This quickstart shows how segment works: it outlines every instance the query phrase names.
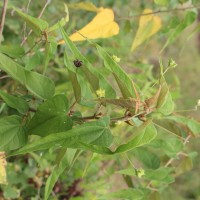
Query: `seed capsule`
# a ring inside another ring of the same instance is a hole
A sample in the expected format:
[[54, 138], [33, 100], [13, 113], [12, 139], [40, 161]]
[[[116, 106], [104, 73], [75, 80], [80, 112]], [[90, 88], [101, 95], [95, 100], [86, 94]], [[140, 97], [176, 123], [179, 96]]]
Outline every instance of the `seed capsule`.
[[77, 67], [78, 68], [82, 66], [82, 61], [81, 61], [77, 59], [73, 61], [73, 62], [76, 68]]

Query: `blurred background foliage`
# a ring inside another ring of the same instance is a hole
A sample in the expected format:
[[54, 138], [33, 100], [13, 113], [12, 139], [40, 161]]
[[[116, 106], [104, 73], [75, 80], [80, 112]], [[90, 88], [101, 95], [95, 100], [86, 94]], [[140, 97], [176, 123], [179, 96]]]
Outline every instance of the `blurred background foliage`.
[[[200, 84], [198, 79], [200, 72], [200, 21], [200, 4], [199, 0], [194, 1], [180, 0], [125, 0], [121, 1], [107, 0], [91, 0], [91, 2], [98, 7], [113, 8], [115, 15], [115, 21], [120, 25], [120, 33], [116, 36], [106, 39], [99, 39], [95, 41], [113, 54], [121, 58], [120, 64], [139, 86], [147, 97], [152, 92], [150, 86], [155, 81], [159, 74], [159, 59], [162, 58], [165, 67], [171, 57], [178, 64], [177, 68], [169, 71], [166, 75], [173, 97], [176, 101], [176, 110], [190, 110], [194, 108], [200, 96]], [[108, 199], [111, 197], [103, 198], [103, 196], [112, 191], [116, 191], [127, 187], [122, 176], [115, 172], [131, 165], [123, 155], [117, 156], [112, 160], [107, 156], [98, 155], [88, 152], [84, 152], [77, 160], [71, 170], [63, 173], [54, 187], [52, 194], [52, 199], [70, 199], [74, 200], [85, 199]], [[3, 185], [0, 190], [0, 199], [29, 199], [33, 200], [42, 199], [45, 182], [53, 167], [53, 162], [56, 156], [51, 149], [40, 155], [33, 153], [28, 155], [9, 158], [7, 167], [8, 185]], [[199, 181], [200, 161], [199, 156], [194, 159], [194, 166], [186, 161], [184, 167], [177, 173], [182, 175], [176, 178], [176, 182], [172, 183], [168, 188], [163, 187], [163, 194], [161, 198], [157, 193], [152, 195], [151, 200], [162, 199], [173, 199], [180, 200], [191, 199], [200, 200], [200, 185]], [[68, 35], [78, 30], [90, 21], [95, 15], [95, 13], [71, 8], [70, 5], [81, 1], [50, 0], [41, 18], [47, 21], [52, 25], [65, 16], [64, 3], [67, 3], [69, 10], [69, 21], [65, 27]], [[156, 35], [149, 39], [133, 52], [130, 51], [132, 42], [137, 31], [139, 19], [142, 13], [145, 8], [149, 8], [155, 11], [167, 10], [167, 12], [161, 12], [155, 13], [162, 18], [162, 28]], [[14, 14], [11, 8], [12, 5], [26, 11], [29, 0], [10, 0], [4, 28], [4, 40], [3, 44], [16, 46], [21, 43], [24, 32], [24, 22]], [[48, 76], [54, 79], [56, 83], [56, 92], [64, 92], [68, 95], [69, 99], [73, 97], [72, 90], [66, 71], [63, 66], [63, 46], [60, 44], [55, 55], [49, 64], [47, 71]], [[80, 50], [91, 62], [96, 68], [101, 67], [102, 62], [97, 54], [91, 46], [86, 42], [77, 43]], [[44, 55], [42, 52], [38, 51], [34, 55], [21, 61], [30, 69], [35, 68], [41, 72], [41, 61]], [[29, 15], [37, 17], [41, 11], [46, 1], [30, 1], [29, 9], [27, 11]], [[195, 152], [200, 153], [199, 145], [199, 141], [193, 138], [187, 146], [190, 152], [192, 152], [191, 157], [197, 156]], [[140, 157], [144, 156], [146, 146], [128, 154], [133, 163], [136, 162], [135, 157]], [[152, 152], [152, 155], [145, 155], [148, 157], [154, 157], [157, 166], [166, 161], [166, 156], [163, 153], [161, 162], [156, 156], [163, 152]], [[120, 125], [114, 128], [115, 134], [120, 136], [121, 133], [131, 131], [122, 125]], [[200, 120], [200, 113], [197, 111], [190, 111], [185, 114]], [[27, 50], [32, 45], [30, 34], [27, 44], [24, 45]], [[9, 81], [10, 87], [21, 87], [11, 81]], [[168, 40], [171, 37], [171, 43], [163, 49], [164, 46]], [[143, 163], [143, 167], [151, 168], [149, 163]], [[29, 31], [28, 26], [25, 31], [25, 36]], [[186, 18], [188, 19], [188, 24], [184, 25]], [[0, 86], [4, 85], [4, 80], [0, 82]], [[136, 163], [136, 166], [140, 167], [141, 163]], [[134, 178], [134, 182], [138, 182], [138, 178]], [[187, 7], [195, 7], [190, 9], [183, 9]], [[82, 111], [87, 113], [88, 109]], [[8, 108], [8, 112], [13, 112]]]

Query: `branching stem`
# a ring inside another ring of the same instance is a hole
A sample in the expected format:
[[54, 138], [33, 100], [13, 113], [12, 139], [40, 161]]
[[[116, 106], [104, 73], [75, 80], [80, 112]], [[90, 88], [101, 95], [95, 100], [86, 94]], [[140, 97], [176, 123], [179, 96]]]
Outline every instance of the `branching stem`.
[[[41, 18], [41, 17], [43, 14], [46, 8], [50, 2], [50, 0], [46, 0], [46, 2], [38, 16], [38, 19]], [[28, 37], [32, 32], [32, 30], [30, 30], [26, 37], [25, 36], [20, 45], [21, 46], [23, 46], [28, 38]]]
[[164, 10], [159, 10], [147, 13], [139, 14], [131, 16], [125, 17], [119, 17], [118, 20], [122, 20], [125, 19], [129, 20], [133, 18], [144, 16], [148, 16], [149, 15], [163, 13], [176, 12], [183, 11], [196, 8], [196, 9], [199, 8], [200, 8], [200, 5], [195, 5], [197, 6], [192, 6], [179, 8]]

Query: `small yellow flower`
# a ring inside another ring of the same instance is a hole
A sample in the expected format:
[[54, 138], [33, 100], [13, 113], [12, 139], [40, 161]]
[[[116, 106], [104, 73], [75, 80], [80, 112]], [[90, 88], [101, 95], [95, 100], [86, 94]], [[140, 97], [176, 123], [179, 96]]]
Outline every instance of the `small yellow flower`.
[[145, 175], [145, 170], [141, 168], [139, 169], [137, 169], [137, 176], [140, 178]]
[[121, 125], [123, 122], [119, 120], [116, 122], [114, 123], [117, 125]]
[[115, 62], [120, 62], [121, 58], [120, 58], [115, 55], [112, 56], [112, 57]]
[[105, 96], [105, 90], [104, 90], [100, 88], [100, 89], [96, 91], [97, 96], [100, 98], [104, 98]]

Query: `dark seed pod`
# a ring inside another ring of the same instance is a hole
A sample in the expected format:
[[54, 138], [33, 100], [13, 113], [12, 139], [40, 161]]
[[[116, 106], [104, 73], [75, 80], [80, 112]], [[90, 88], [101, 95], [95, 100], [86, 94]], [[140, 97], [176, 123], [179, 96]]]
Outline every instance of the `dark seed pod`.
[[76, 68], [77, 67], [78, 68], [82, 66], [82, 61], [81, 61], [77, 59], [73, 61], [73, 62]]

